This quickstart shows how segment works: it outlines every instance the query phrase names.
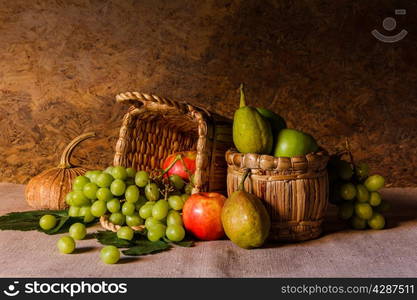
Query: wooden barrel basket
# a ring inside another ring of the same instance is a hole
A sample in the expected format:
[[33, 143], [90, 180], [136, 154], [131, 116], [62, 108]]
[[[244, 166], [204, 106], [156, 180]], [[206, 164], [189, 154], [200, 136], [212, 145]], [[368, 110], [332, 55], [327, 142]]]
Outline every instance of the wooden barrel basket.
[[266, 155], [238, 153], [234, 148], [226, 152], [226, 159], [228, 166], [227, 184], [228, 196], [236, 190], [246, 169], [250, 169], [250, 175], [245, 182], [245, 189], [262, 199], [271, 217], [271, 230], [269, 239], [275, 241], [302, 241], [317, 238], [322, 232], [321, 226], [328, 202], [328, 178], [326, 168], [329, 157], [326, 151], [322, 150], [316, 153], [312, 153], [305, 156], [287, 157], [275, 157]]

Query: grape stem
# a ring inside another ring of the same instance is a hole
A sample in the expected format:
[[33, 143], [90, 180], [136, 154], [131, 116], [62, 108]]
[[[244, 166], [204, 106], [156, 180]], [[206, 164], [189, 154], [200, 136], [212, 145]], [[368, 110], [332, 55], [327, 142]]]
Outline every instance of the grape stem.
[[163, 172], [156, 178], [160, 178], [164, 176], [175, 164], [178, 160], [182, 160], [182, 155], [180, 154], [178, 154], [175, 158], [170, 164], [168, 167], [163, 170]]

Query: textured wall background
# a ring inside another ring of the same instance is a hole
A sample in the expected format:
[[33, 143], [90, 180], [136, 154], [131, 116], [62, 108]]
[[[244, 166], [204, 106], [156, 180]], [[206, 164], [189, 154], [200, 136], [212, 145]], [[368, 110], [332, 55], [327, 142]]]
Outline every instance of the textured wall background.
[[[274, 109], [286, 118], [290, 126], [310, 132], [331, 152], [348, 137], [351, 141], [354, 154], [358, 160], [369, 160], [373, 169], [387, 176], [391, 186], [416, 186], [417, 148], [417, 6], [415, 1], [374, 0], [364, 1], [322, 1], [308, 0], [292, 1], [220, 0], [198, 1], [150, 0], [140, 1], [66, 0], [12, 1], [0, 0], [0, 181], [25, 182], [40, 171], [57, 164], [60, 151], [71, 138], [83, 132], [93, 130], [101, 134], [98, 139], [87, 141], [75, 153], [74, 162], [91, 166], [104, 166], [111, 163], [114, 147], [122, 117], [127, 108], [114, 103], [114, 95], [120, 92], [135, 90], [188, 101], [231, 117], [238, 101], [238, 84], [245, 81], [249, 103]], [[396, 16], [398, 27], [394, 33], [403, 28], [410, 32], [405, 39], [395, 44], [386, 44], [378, 41], [369, 33], [374, 27], [387, 34], [382, 28], [382, 19], [393, 15], [396, 8], [407, 8], [407, 16]]]

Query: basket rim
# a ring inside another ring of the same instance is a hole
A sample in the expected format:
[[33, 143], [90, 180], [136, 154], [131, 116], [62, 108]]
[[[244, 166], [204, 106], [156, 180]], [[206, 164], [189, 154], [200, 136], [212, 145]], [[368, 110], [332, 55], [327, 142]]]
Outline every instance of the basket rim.
[[267, 171], [297, 171], [314, 170], [318, 171], [326, 168], [329, 158], [329, 154], [325, 149], [321, 148], [316, 152], [309, 153], [305, 155], [289, 157], [275, 157], [271, 155], [251, 153], [240, 153], [234, 147], [226, 151], [225, 157], [228, 165], [230, 167], [241, 169], [257, 169]]

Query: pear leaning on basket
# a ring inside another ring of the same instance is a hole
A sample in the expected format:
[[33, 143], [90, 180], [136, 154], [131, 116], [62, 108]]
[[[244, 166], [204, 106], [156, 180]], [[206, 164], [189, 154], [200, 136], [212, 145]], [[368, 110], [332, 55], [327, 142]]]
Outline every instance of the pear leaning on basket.
[[66, 194], [71, 190], [72, 182], [74, 178], [85, 173], [88, 169], [73, 166], [70, 162], [71, 153], [78, 144], [86, 139], [95, 136], [95, 133], [86, 133], [77, 137], [70, 142], [64, 150], [61, 156], [60, 164], [54, 168], [46, 170], [31, 179], [25, 189], [26, 201], [32, 207], [38, 209], [55, 209], [59, 210], [67, 207], [65, 200]]

